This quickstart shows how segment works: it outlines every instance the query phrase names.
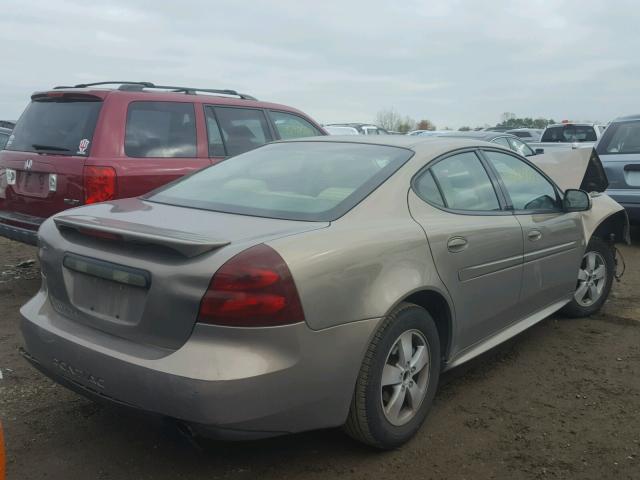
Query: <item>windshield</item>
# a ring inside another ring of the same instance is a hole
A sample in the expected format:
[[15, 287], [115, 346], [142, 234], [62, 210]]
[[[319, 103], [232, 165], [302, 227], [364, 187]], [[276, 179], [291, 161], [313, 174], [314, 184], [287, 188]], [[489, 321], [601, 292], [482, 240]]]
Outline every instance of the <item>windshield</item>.
[[271, 144], [243, 154], [210, 167], [149, 195], [148, 200], [162, 203], [239, 214], [295, 220], [320, 221], [332, 221], [343, 215], [379, 186], [412, 156], [413, 152], [406, 149], [386, 146], [332, 142], [292, 142]]
[[6, 146], [7, 150], [30, 152], [42, 152], [67, 155], [75, 155], [88, 156], [95, 126], [102, 102], [97, 100], [80, 100], [76, 98], [54, 97], [52, 98], [34, 100], [27, 107], [17, 124]]
[[597, 137], [595, 129], [592, 126], [568, 125], [549, 127], [545, 130], [541, 140], [541, 142], [593, 142], [597, 141]]
[[599, 143], [597, 150], [598, 154], [613, 154], [617, 153], [624, 154], [636, 154], [640, 153], [640, 121], [634, 121], [630, 122], [624, 122], [611, 124], [604, 133], [603, 137]]

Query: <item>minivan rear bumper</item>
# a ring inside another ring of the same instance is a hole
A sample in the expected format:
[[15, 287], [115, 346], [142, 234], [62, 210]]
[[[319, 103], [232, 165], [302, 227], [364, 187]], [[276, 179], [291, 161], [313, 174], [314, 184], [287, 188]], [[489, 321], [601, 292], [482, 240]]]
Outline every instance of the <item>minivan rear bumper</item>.
[[37, 245], [38, 240], [37, 233], [40, 226], [45, 218], [38, 217], [0, 210], [0, 236], [24, 243], [33, 245]]
[[254, 438], [342, 425], [346, 420], [357, 376], [365, 351], [379, 319], [362, 320], [315, 332], [304, 323], [271, 328], [238, 328], [196, 324], [190, 339], [176, 351], [136, 343], [112, 336], [63, 317], [52, 308], [46, 289], [42, 290], [21, 309], [25, 356], [43, 372], [60, 383], [82, 394], [178, 420], [212, 436], [229, 439]]

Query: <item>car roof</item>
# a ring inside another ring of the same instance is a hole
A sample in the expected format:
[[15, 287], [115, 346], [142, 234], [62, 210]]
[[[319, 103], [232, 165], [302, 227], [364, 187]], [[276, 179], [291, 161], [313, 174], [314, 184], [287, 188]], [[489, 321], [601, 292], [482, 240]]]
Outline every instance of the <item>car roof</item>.
[[489, 142], [499, 137], [506, 137], [517, 138], [516, 136], [505, 132], [489, 131], [453, 131], [449, 132], [445, 132], [439, 133], [434, 136], [447, 137], [454, 137], [475, 139]]
[[319, 142], [344, 143], [365, 144], [396, 147], [409, 149], [415, 151], [428, 152], [433, 150], [435, 152], [482, 146], [491, 147], [493, 148], [502, 146], [478, 139], [448, 136], [431, 136], [427, 137], [400, 135], [382, 135], [368, 136], [364, 135], [356, 136], [326, 136], [310, 137], [278, 141], [273, 143]]
[[50, 90], [35, 92], [30, 98], [52, 95], [73, 94], [93, 95], [104, 99], [108, 96], [114, 95], [127, 97], [133, 100], [183, 102], [262, 108], [289, 111], [308, 118], [308, 116], [299, 110], [286, 105], [262, 101], [249, 96], [242, 98], [235, 94], [214, 93], [201, 89], [195, 89], [184, 91], [174, 91], [155, 88], [151, 89], [125, 89], [100, 86], [93, 86], [81, 87], [75, 86], [73, 87], [56, 87]]
[[613, 120], [611, 123], [620, 122], [631, 121], [635, 121], [640, 120], [640, 114], [635, 114], [637, 115], [631, 115], [627, 116], [619, 117]]
[[561, 123], [548, 125], [546, 128], [556, 127], [573, 126], [587, 126], [594, 127], [598, 125], [594, 123], [587, 123], [571, 122], [567, 122], [565, 123]]

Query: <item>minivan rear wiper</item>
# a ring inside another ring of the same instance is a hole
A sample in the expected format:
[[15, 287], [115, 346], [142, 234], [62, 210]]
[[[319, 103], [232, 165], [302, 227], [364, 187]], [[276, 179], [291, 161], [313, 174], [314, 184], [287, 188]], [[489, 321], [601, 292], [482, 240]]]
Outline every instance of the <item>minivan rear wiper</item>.
[[38, 144], [32, 144], [32, 147], [37, 150], [45, 150], [66, 152], [70, 151], [70, 149], [62, 147], [48, 145]]

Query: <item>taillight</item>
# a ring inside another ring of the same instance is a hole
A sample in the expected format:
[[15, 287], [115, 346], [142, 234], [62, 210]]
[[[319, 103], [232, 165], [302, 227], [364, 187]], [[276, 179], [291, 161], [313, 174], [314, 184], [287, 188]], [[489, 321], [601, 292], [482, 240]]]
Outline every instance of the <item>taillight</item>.
[[211, 324], [244, 327], [273, 326], [297, 323], [304, 320], [304, 314], [297, 290], [290, 272], [285, 262], [276, 251], [264, 244], [260, 244], [244, 251], [229, 260], [215, 273], [201, 302], [198, 318], [199, 322]]
[[96, 166], [84, 166], [84, 181], [85, 204], [89, 204], [106, 201], [115, 198], [116, 190], [116, 172], [112, 167]]

